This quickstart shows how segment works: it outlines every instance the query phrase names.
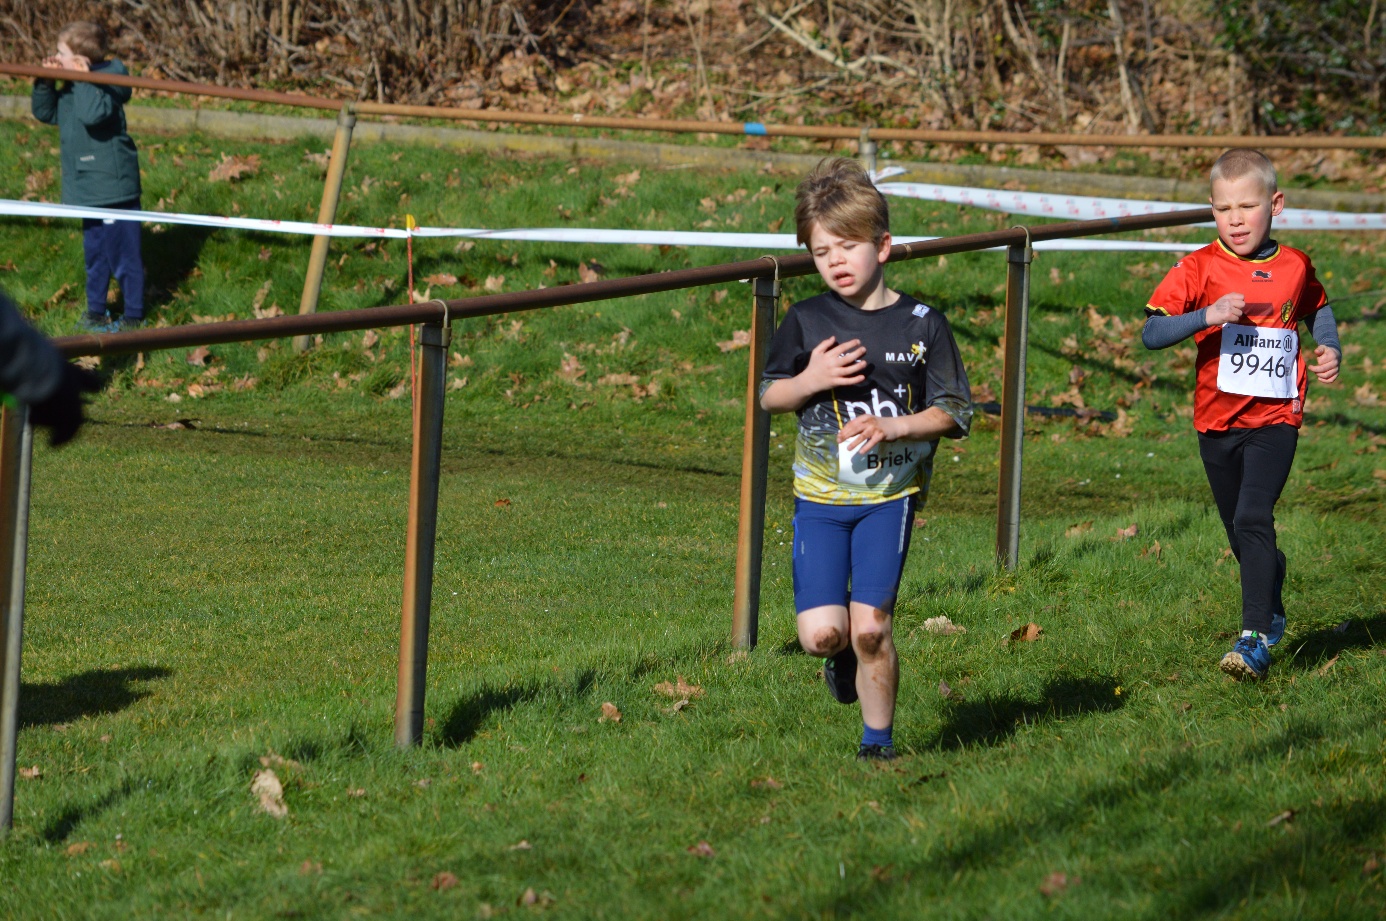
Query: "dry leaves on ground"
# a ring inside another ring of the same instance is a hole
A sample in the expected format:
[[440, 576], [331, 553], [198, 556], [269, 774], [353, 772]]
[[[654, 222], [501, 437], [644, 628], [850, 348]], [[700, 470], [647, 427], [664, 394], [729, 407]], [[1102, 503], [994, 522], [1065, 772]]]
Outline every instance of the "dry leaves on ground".
[[783, 784], [772, 777], [767, 776], [760, 779], [752, 780], [750, 784], [751, 788], [755, 789], [778, 790], [783, 788]]
[[1274, 827], [1278, 825], [1284, 824], [1288, 825], [1292, 823], [1296, 815], [1296, 810], [1290, 809], [1279, 813], [1266, 822], [1267, 827]]
[[259, 155], [230, 155], [223, 153], [221, 162], [215, 165], [208, 175], [208, 179], [213, 182], [222, 181], [233, 182], [256, 175], [259, 171], [261, 159]]
[[251, 793], [257, 798], [259, 809], [276, 818], [284, 818], [289, 813], [283, 797], [283, 788], [279, 779], [273, 770], [268, 768], [256, 772], [252, 779]]
[[676, 682], [663, 681], [653, 686], [654, 692], [673, 698], [700, 698], [704, 696], [705, 692], [701, 686], [692, 685], [687, 683], [684, 677], [679, 675]]
[[706, 840], [702, 840], [690, 846], [686, 849], [688, 853], [698, 857], [708, 858], [715, 857], [716, 853], [715, 849]]
[[593, 260], [592, 262], [579, 262], [578, 267], [578, 271], [579, 277], [582, 283], [591, 283], [599, 281], [605, 268]]
[[1012, 644], [1020, 642], [1032, 642], [1038, 639], [1043, 633], [1043, 628], [1033, 622], [1029, 622], [1023, 626], [1011, 632], [1009, 636], [1008, 644]]
[[430, 882], [430, 888], [436, 891], [445, 891], [458, 885], [459, 881], [455, 874], [447, 871], [443, 871], [436, 874]]
[[1071, 877], [1063, 873], [1055, 872], [1046, 877], [1039, 887], [1041, 894], [1049, 898], [1055, 897], [1073, 886], [1079, 885], [1081, 878], [1076, 876]]
[[1091, 520], [1075, 524], [1066, 529], [1065, 534], [1065, 538], [1074, 538], [1079, 537], [1091, 531], [1094, 522]]
[[431, 286], [436, 285], [442, 287], [456, 286], [458, 282], [458, 277], [450, 273], [442, 272], [425, 276], [422, 280], [427, 284]]
[[552, 905], [556, 902], [556, 897], [550, 892], [546, 890], [538, 893], [531, 887], [526, 889], [517, 900], [517, 905], [528, 907], [538, 906], [545, 907]]
[[1139, 532], [1139, 527], [1137, 523], [1133, 523], [1125, 528], [1119, 528], [1111, 539], [1113, 541], [1123, 541], [1136, 536]]
[[36, 764], [30, 767], [23, 767], [19, 768], [18, 773], [21, 778], [32, 780], [39, 779], [42, 775], [42, 768]]
[[1339, 659], [1339, 655], [1335, 654], [1321, 666], [1316, 671], [1317, 675], [1322, 676], [1326, 675], [1329, 670], [1332, 669]]
[[601, 706], [601, 715], [597, 722], [620, 722], [622, 718], [622, 713], [612, 702], [604, 702]]
[[488, 276], [485, 281], [483, 286], [487, 292], [499, 292], [503, 289], [506, 278], [503, 274], [498, 276]]
[[723, 353], [750, 346], [750, 332], [747, 330], [738, 330], [733, 332], [731, 340], [717, 342], [718, 347]]
[[924, 620], [923, 626], [926, 631], [934, 634], [947, 635], [966, 633], [968, 629], [954, 623], [946, 616], [941, 615]]
[[205, 346], [200, 346], [188, 353], [186, 357], [186, 361], [189, 365], [197, 367], [206, 367], [213, 360], [213, 356], [209, 349]]

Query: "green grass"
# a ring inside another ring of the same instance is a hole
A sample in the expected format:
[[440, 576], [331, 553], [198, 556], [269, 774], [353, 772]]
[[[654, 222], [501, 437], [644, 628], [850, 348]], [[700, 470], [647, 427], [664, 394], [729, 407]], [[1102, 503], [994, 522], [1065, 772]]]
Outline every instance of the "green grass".
[[[1144, 353], [1136, 339], [1141, 306], [1166, 257], [1050, 254], [1037, 261], [1029, 402], [1125, 411], [1122, 422], [1029, 419], [1021, 567], [1012, 575], [992, 569], [998, 433], [987, 416], [969, 441], [946, 445], [905, 575], [895, 628], [904, 672], [897, 737], [907, 757], [885, 768], [853, 762], [858, 714], [832, 703], [794, 640], [788, 547], [790, 418], [775, 420], [760, 645], [744, 657], [729, 644], [745, 353], [717, 349], [750, 315], [745, 289], [677, 293], [458, 324], [448, 403], [425, 746], [400, 753], [391, 743], [409, 454], [408, 399], [387, 396], [407, 368], [407, 333], [334, 337], [304, 360], [256, 347], [216, 347], [210, 372], [172, 354], [104, 365], [112, 380], [74, 446], [36, 452], [19, 761], [40, 775], [18, 781], [15, 831], [0, 848], [0, 914], [16, 917], [487, 917], [504, 911], [570, 917], [1380, 917], [1382, 872], [1363, 869], [1386, 854], [1383, 583], [1382, 326], [1371, 313], [1386, 275], [1377, 237], [1302, 235], [1338, 304], [1349, 361], [1343, 385], [1313, 388], [1298, 459], [1277, 519], [1290, 564], [1290, 631], [1263, 686], [1230, 684], [1214, 668], [1237, 626], [1238, 592], [1188, 422], [1189, 352]], [[790, 211], [795, 176], [647, 171], [625, 199], [615, 196], [617, 168], [380, 147], [355, 152], [343, 221], [401, 223], [400, 193], [423, 223], [554, 225], [561, 204], [577, 226], [764, 227]], [[171, 232], [146, 236], [147, 258], [161, 269], [151, 312], [166, 319], [249, 314], [256, 291], [292, 310], [307, 241]], [[222, 150], [199, 138], [169, 138], [145, 167], [148, 204], [179, 187], [178, 209], [298, 217], [316, 210], [317, 176], [296, 145], [224, 148], [263, 156], [261, 175], [233, 187], [201, 181]], [[577, 261], [598, 259], [612, 276], [759, 254], [483, 243], [466, 252], [420, 243], [417, 274], [506, 275], [506, 290], [576, 279]], [[948, 311], [978, 390], [998, 390], [1002, 257], [983, 253], [892, 267], [891, 281]], [[81, 278], [80, 240], [66, 225], [0, 221], [9, 288], [50, 332], [67, 331], [82, 305], [52, 292]], [[402, 301], [403, 250], [334, 245], [325, 309]], [[49, 134], [0, 123], [0, 194], [21, 195], [26, 170], [46, 167]], [[958, 233], [1010, 221], [902, 201], [893, 215], [898, 232]], [[263, 815], [249, 787], [264, 757], [284, 782], [288, 817]], [[682, 677], [706, 692], [679, 711], [653, 686]], [[1008, 633], [1030, 620], [1045, 628], [1040, 641], [1006, 647]], [[940, 638], [921, 626], [941, 614], [969, 632]], [[748, 194], [705, 214], [700, 197]], [[635, 374], [637, 385], [599, 383], [608, 374]], [[608, 701], [623, 718], [599, 722]]]

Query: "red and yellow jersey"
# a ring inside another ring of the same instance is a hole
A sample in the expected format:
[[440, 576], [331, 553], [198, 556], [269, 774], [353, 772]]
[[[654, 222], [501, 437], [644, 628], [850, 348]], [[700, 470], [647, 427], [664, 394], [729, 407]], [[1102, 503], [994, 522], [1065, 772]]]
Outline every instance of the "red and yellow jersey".
[[1285, 399], [1228, 392], [1219, 389], [1219, 359], [1223, 356], [1223, 335], [1236, 335], [1240, 327], [1291, 331], [1328, 301], [1307, 254], [1281, 245], [1266, 259], [1244, 259], [1234, 254], [1219, 240], [1180, 259], [1157, 287], [1148, 304], [1149, 311], [1175, 316], [1207, 307], [1228, 293], [1240, 293], [1247, 303], [1241, 324], [1206, 328], [1193, 335], [1197, 346], [1194, 415], [1194, 427], [1201, 432], [1260, 427], [1281, 423], [1300, 426], [1307, 381], [1302, 351], [1295, 348], [1294, 364], [1297, 380], [1297, 395]]

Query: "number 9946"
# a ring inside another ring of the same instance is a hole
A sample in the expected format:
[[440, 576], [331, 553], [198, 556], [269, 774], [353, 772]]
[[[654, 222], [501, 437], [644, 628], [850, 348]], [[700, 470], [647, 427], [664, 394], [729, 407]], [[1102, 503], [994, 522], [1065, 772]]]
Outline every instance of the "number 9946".
[[1263, 374], [1270, 378], [1283, 379], [1289, 374], [1289, 367], [1285, 356], [1267, 357], [1263, 359], [1255, 353], [1233, 353], [1227, 356], [1236, 374]]

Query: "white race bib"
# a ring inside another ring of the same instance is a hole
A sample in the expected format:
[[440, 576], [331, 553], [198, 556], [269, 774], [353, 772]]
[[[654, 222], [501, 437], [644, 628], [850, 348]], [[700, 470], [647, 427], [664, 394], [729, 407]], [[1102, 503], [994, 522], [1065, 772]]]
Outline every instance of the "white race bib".
[[905, 482], [914, 477], [921, 463], [932, 452], [932, 444], [928, 442], [900, 441], [889, 442], [881, 441], [871, 451], [862, 453], [848, 447], [847, 443], [838, 443], [838, 482], [845, 485], [882, 488]]
[[1222, 326], [1221, 349], [1218, 369], [1217, 386], [1220, 391], [1242, 395], [1286, 399], [1298, 397], [1297, 363], [1299, 348], [1298, 334], [1294, 329], [1278, 329], [1230, 324]]

